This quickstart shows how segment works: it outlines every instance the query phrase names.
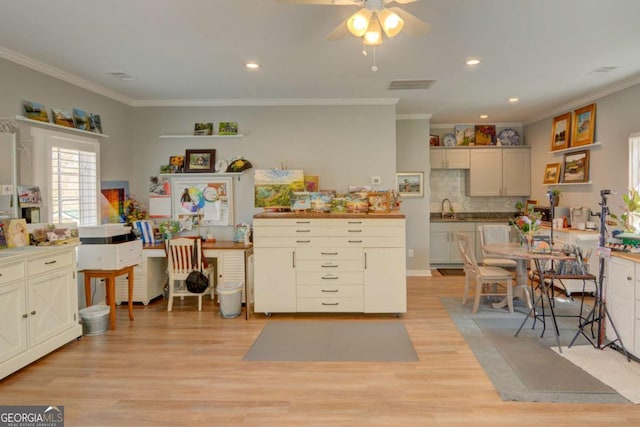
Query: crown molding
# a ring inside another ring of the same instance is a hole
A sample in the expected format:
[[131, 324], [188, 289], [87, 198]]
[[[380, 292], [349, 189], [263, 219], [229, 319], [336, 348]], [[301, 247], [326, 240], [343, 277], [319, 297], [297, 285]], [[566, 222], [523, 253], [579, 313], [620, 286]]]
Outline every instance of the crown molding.
[[397, 120], [429, 120], [432, 118], [433, 114], [429, 113], [426, 113], [422, 114], [398, 114], [396, 117]]
[[[451, 129], [458, 125], [464, 123], [432, 123], [430, 127], [432, 129]], [[488, 124], [494, 125], [497, 127], [503, 128], [514, 127], [521, 127], [524, 125], [519, 122], [498, 122], [494, 123], [485, 123]], [[480, 124], [479, 122], [474, 124]]]
[[310, 98], [308, 99], [204, 99], [200, 100], [192, 99], [172, 99], [150, 100], [132, 100], [131, 106], [136, 107], [221, 107], [244, 106], [342, 106], [365, 105], [395, 105], [399, 102], [399, 98], [366, 98], [344, 99], [318, 98]]
[[50, 66], [0, 46], [0, 57], [34, 70], [98, 94], [125, 104], [131, 105], [132, 101], [131, 99], [117, 92], [110, 90], [66, 72], [55, 67]]
[[575, 99], [567, 103], [547, 111], [544, 113], [526, 120], [523, 124], [528, 125], [553, 116], [573, 110], [596, 101], [604, 97], [618, 92], [640, 83], [640, 73], [630, 78], [613, 84], [607, 87], [592, 93], [584, 97]]

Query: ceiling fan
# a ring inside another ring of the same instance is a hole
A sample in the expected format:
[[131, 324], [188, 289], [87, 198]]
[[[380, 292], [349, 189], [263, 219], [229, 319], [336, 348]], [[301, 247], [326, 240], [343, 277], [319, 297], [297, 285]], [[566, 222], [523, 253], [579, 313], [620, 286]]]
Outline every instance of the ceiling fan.
[[361, 39], [365, 45], [375, 46], [381, 44], [383, 40], [383, 33], [390, 38], [395, 36], [405, 29], [409, 35], [420, 35], [430, 30], [430, 25], [398, 7], [386, 7], [391, 3], [405, 4], [412, 3], [418, 0], [276, 0], [280, 3], [292, 3], [316, 5], [360, 6], [360, 9], [344, 21], [333, 31], [327, 37], [328, 41], [340, 39], [349, 33]]

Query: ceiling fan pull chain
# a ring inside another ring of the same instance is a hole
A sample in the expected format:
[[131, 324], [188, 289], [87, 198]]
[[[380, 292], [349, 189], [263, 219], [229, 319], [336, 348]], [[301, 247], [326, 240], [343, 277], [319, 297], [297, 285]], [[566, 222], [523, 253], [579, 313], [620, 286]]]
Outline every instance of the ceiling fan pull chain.
[[376, 64], [376, 47], [375, 44], [372, 48], [373, 52], [373, 64], [371, 68], [372, 71], [374, 72], [378, 71], [378, 68]]

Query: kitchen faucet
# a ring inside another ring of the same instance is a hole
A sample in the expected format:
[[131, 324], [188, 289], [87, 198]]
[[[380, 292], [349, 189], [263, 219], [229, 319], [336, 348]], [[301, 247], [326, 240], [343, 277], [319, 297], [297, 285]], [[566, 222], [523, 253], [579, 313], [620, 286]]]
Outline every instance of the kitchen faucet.
[[445, 202], [448, 202], [449, 206], [448, 212], [450, 217], [453, 218], [455, 217], [455, 213], [453, 208], [451, 204], [451, 201], [447, 198], [446, 198], [442, 200], [441, 207], [441, 212], [442, 218], [443, 218], [447, 217], [447, 213], [445, 213], [445, 209], [444, 208]]

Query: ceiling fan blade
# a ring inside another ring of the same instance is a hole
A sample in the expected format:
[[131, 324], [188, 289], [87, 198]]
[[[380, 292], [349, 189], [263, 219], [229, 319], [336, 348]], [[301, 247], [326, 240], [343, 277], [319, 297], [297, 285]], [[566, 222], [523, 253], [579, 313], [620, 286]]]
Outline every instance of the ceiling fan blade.
[[397, 7], [392, 7], [388, 9], [394, 12], [404, 20], [404, 31], [413, 36], [421, 35], [427, 32], [431, 29], [431, 25], [423, 21], [411, 14]]
[[344, 37], [349, 33], [347, 26], [347, 22], [349, 18], [346, 19], [330, 33], [327, 35], [326, 39], [331, 41], [336, 40], [342, 39]]
[[355, 5], [360, 5], [362, 1], [356, 0], [277, 0], [278, 3], [293, 3], [297, 4], [318, 5], [346, 5], [350, 6]]

